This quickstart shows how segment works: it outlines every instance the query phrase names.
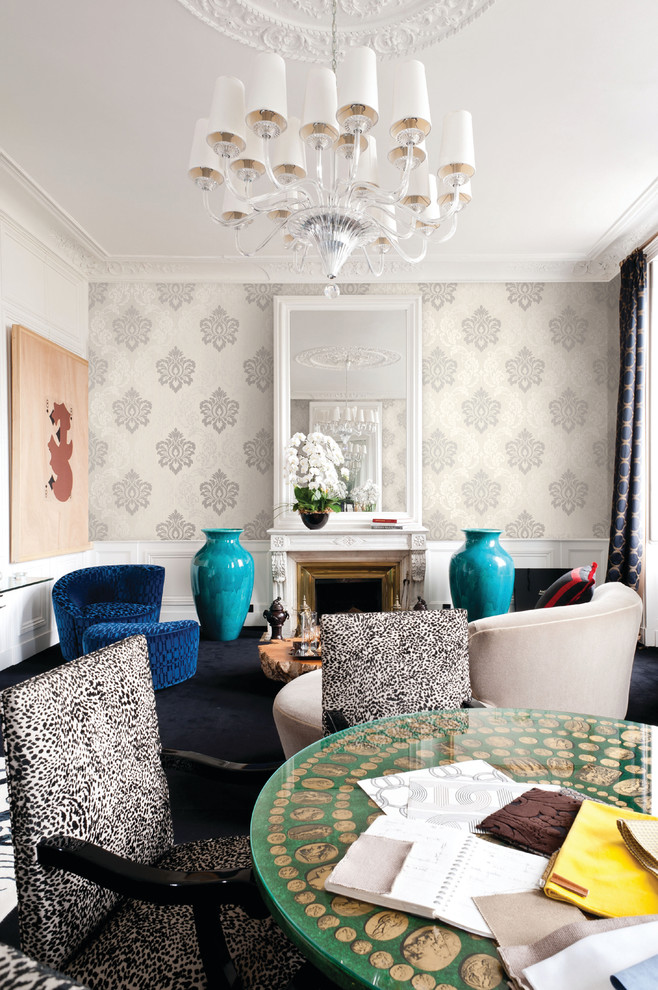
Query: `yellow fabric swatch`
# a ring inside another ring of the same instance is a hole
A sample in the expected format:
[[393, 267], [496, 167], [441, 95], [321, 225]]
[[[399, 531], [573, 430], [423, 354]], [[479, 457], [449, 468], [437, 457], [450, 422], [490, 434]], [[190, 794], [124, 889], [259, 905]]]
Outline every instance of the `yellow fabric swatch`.
[[[617, 819], [649, 821], [658, 821], [655, 817], [585, 800], [582, 805], [549, 873], [544, 889], [548, 896], [575, 904], [584, 911], [605, 917], [633, 916], [658, 913], [658, 879], [642, 868], [627, 847], [617, 825]], [[584, 894], [575, 891], [581, 887]]]

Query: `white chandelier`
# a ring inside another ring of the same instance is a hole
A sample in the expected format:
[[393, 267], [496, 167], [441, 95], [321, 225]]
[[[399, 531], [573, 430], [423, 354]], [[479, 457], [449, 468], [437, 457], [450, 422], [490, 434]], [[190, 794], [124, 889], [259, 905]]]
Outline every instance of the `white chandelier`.
[[378, 413], [373, 409], [368, 409], [348, 402], [348, 376], [352, 363], [349, 350], [345, 354], [344, 362], [345, 366], [345, 392], [342, 406], [338, 405], [322, 411], [321, 415], [315, 420], [315, 428], [322, 432], [327, 433], [340, 443], [345, 457], [349, 453], [356, 459], [360, 461], [365, 451], [365, 446], [354, 442], [361, 440], [369, 434], [376, 433], [379, 423]]
[[[430, 172], [424, 143], [432, 127], [424, 64], [414, 59], [398, 64], [395, 76], [388, 159], [401, 173], [395, 190], [380, 187], [376, 140], [370, 133], [379, 118], [376, 54], [369, 47], [349, 47], [336, 75], [335, 6], [333, 33], [333, 69], [315, 66], [309, 70], [301, 119], [287, 114], [285, 61], [276, 53], [258, 54], [248, 90], [238, 78], [223, 76], [217, 78], [209, 117], [197, 121], [188, 173], [201, 189], [206, 210], [213, 221], [234, 231], [237, 251], [244, 257], [253, 257], [281, 231], [286, 247], [292, 251], [294, 272], [301, 273], [309, 250], [318, 253], [325, 276], [333, 281], [354, 250], [361, 247], [373, 276], [382, 275], [385, 255], [392, 249], [407, 262], [418, 263], [426, 256], [428, 237], [443, 226], [445, 241], [455, 233], [458, 214], [471, 199], [470, 180], [475, 171], [471, 114], [463, 109], [449, 113], [444, 118], [437, 174]], [[212, 209], [210, 193], [223, 184], [225, 197], [219, 214]]]

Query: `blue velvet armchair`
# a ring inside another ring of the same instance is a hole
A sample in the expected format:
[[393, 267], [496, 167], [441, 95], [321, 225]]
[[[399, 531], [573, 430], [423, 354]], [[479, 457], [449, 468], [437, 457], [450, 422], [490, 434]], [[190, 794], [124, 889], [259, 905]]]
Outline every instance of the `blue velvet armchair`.
[[165, 572], [164, 567], [156, 565], [127, 564], [84, 568], [66, 574], [55, 583], [52, 592], [53, 607], [63, 656], [65, 660], [71, 660], [83, 655], [83, 635], [86, 629], [94, 624], [106, 622], [159, 622]]

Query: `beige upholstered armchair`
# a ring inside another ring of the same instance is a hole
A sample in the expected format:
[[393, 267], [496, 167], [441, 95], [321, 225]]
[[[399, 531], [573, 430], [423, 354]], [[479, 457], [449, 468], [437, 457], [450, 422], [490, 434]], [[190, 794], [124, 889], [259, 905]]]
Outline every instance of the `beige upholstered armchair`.
[[[568, 711], [621, 718], [626, 714], [631, 676], [642, 612], [642, 599], [631, 589], [616, 582], [596, 587], [589, 603], [510, 613], [477, 620], [469, 624], [470, 679], [473, 697], [485, 704], [497, 707], [529, 707]], [[322, 673], [318, 669], [285, 684], [274, 699], [274, 719], [285, 755], [289, 757], [322, 736]]]
[[473, 695], [484, 704], [499, 707], [533, 707], [623, 718], [627, 709], [631, 676], [642, 613], [642, 601], [635, 591], [619, 583], [607, 583], [596, 587], [589, 603], [509, 613], [476, 620], [469, 624], [470, 673]]

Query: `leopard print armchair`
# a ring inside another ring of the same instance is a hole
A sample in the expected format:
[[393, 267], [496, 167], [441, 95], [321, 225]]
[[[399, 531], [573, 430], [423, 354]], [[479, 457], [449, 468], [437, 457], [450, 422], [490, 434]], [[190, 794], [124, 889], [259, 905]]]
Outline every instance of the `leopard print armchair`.
[[0, 944], [0, 987], [4, 990], [88, 990], [84, 986], [71, 980], [59, 973], [34, 961], [15, 948], [4, 944]]
[[[199, 872], [247, 869], [251, 863], [247, 836], [227, 837], [175, 846], [167, 780], [162, 767], [160, 738], [146, 639], [136, 635], [6, 689], [2, 694], [2, 717], [16, 878], [21, 949], [33, 958], [94, 990], [200, 988], [214, 985], [207, 981], [208, 945], [221, 947], [220, 970], [229, 957], [245, 988], [284, 988], [302, 959], [264, 910], [254, 919], [246, 914], [237, 895], [254, 884], [227, 889], [224, 875], [213, 877], [227, 895], [216, 904], [206, 886], [200, 909], [196, 902], [134, 900], [77, 874], [45, 864], [47, 854], [100, 847], [105, 857], [155, 876], [169, 870], [177, 892], [204, 881]], [[214, 986], [227, 986], [220, 974]]]
[[459, 708], [471, 699], [469, 668], [467, 612], [460, 609], [387, 612], [324, 615], [322, 619], [322, 716], [324, 733], [328, 734], [359, 723], [386, 716], [443, 708]]

